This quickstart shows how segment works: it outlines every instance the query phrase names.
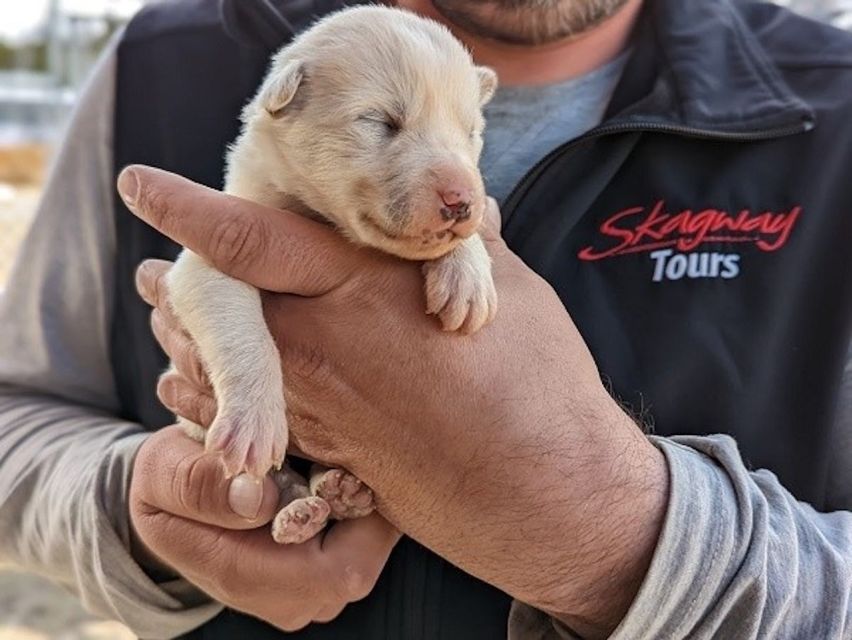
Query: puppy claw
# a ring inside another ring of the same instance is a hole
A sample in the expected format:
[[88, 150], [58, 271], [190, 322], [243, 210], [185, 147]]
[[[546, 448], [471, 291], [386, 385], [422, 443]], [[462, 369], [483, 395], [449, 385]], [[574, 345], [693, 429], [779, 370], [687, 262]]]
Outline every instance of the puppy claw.
[[430, 315], [438, 315], [447, 306], [452, 294], [451, 286], [441, 286], [437, 281], [441, 276], [434, 273], [434, 270], [426, 266], [430, 263], [424, 263], [424, 274], [426, 277], [426, 290], [427, 298], [426, 313]]
[[272, 523], [272, 537], [278, 544], [299, 544], [310, 539], [322, 530], [328, 521], [331, 510], [328, 503], [320, 497], [312, 496], [295, 500], [284, 507], [275, 517]]
[[287, 429], [282, 410], [273, 410], [265, 412], [246, 411], [242, 412], [223, 412], [216, 418], [208, 431], [206, 439], [206, 447], [208, 451], [221, 454], [227, 477], [232, 477], [245, 472], [255, 477], [263, 477], [273, 468], [281, 468], [287, 444]]
[[452, 332], [460, 331], [465, 322], [471, 315], [471, 301], [462, 299], [451, 298], [446, 307], [440, 312], [439, 317], [441, 319], [443, 331]]
[[372, 490], [359, 479], [347, 471], [340, 469], [330, 469], [313, 478], [311, 482], [312, 493], [326, 501], [331, 509], [330, 517], [336, 520], [359, 518], [371, 514], [375, 509], [374, 496]]

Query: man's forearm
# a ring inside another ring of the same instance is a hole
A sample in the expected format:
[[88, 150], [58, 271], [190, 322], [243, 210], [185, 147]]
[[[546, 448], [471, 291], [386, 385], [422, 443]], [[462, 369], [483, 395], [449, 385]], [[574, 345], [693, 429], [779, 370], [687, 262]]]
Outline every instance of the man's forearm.
[[[612, 419], [630, 421], [623, 428], [624, 440], [614, 440], [609, 448], [590, 442], [603, 454], [595, 462], [595, 469], [577, 474], [576, 483], [585, 486], [584, 499], [579, 512], [571, 512], [576, 518], [572, 529], [560, 528], [557, 522], [550, 522], [551, 558], [560, 556], [552, 553], [554, 548], [574, 547], [574, 558], [566, 558], [548, 580], [551, 586], [530, 601], [587, 640], [608, 637], [624, 617], [642, 585], [659, 539], [669, 499], [669, 478], [666, 460], [662, 453], [652, 445], [627, 416], [623, 414]], [[570, 490], [553, 491], [552, 502], [578, 491], [576, 487]], [[566, 544], [566, 531], [577, 531], [577, 545]], [[598, 426], [602, 438], [614, 423], [602, 421]], [[547, 566], [544, 557], [538, 567]]]
[[6, 386], [0, 386], [0, 561], [48, 577], [77, 592], [90, 611], [121, 621], [142, 637], [164, 637], [189, 631], [217, 613], [220, 607], [182, 581], [157, 585], [141, 571], [129, 553], [130, 537], [126, 498], [133, 458], [145, 435], [139, 426], [87, 409]]
[[[624, 616], [640, 587], [651, 561], [663, 523], [668, 497], [668, 473], [664, 456], [649, 442], [630, 418], [615, 405], [601, 402], [601, 415], [591, 411], [582, 416], [585, 428], [572, 427], [582, 438], [572, 443], [566, 429], [557, 427], [545, 435], [553, 440], [519, 466], [528, 472], [521, 477], [528, 496], [517, 503], [516, 517], [501, 522], [495, 517], [495, 537], [511, 528], [526, 531], [520, 555], [527, 567], [524, 584], [516, 597], [546, 611], [586, 639], [608, 637]], [[525, 502], [536, 506], [523, 512]], [[500, 514], [496, 504], [493, 513]]]
[[[665, 459], [615, 403], [602, 396], [586, 410], [554, 407], [549, 420], [542, 420], [543, 411], [537, 410], [538, 423], [482, 425], [481, 438], [465, 438], [480, 445], [451, 462], [433, 460], [419, 468], [400, 469], [386, 465], [388, 476], [378, 484], [395, 487], [393, 493], [386, 491], [383, 509], [401, 529], [456, 564], [519, 599], [550, 612], [587, 638], [606, 637], [618, 624], [637, 593], [652, 557], [666, 509], [668, 478]], [[463, 458], [465, 469], [458, 484], [447, 486], [441, 480], [459, 476], [449, 468]]]
[[[466, 452], [465, 472], [455, 477], [451, 469], [459, 461], [430, 460], [421, 467], [388, 470], [398, 477], [378, 480], [395, 488], [384, 507], [397, 525], [455, 563], [540, 611], [535, 615], [515, 613], [515, 639], [530, 637], [518, 631], [538, 616], [545, 637], [621, 639], [715, 637], [749, 640], [768, 637], [844, 638], [852, 631], [852, 513], [821, 514], [794, 499], [768, 471], [749, 473], [730, 437], [648, 439], [619, 411], [565, 409], [567, 429], [554, 418], [550, 425], [527, 425], [523, 439], [518, 426], [490, 423], [478, 437], [464, 439], [480, 445]], [[444, 485], [441, 478], [462, 478], [453, 486]]]

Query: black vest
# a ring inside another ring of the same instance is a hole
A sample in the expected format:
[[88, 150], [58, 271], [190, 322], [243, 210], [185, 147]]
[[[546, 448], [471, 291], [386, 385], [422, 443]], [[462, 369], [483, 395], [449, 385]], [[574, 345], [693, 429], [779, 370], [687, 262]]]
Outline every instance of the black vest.
[[[616, 394], [664, 435], [725, 432], [735, 436], [749, 464], [772, 469], [795, 495], [821, 509], [846, 508], [825, 492], [831, 467], [838, 385], [849, 340], [852, 299], [849, 240], [852, 236], [852, 191], [846, 187], [852, 152], [852, 100], [834, 95], [839, 76], [852, 81], [849, 38], [766, 5], [716, 0], [658, 0], [645, 9], [627, 71], [601, 128], [552, 152], [530, 171], [503, 206], [504, 235], [512, 249], [552, 284], [568, 308]], [[256, 89], [272, 51], [316, 15], [333, 8], [309, 1], [226, 0], [223, 11], [214, 0], [187, 0], [154, 6], [132, 21], [119, 48], [114, 167], [145, 162], [221, 188], [225, 147], [237, 135], [239, 110]], [[406, 539], [396, 549], [374, 592], [327, 625], [313, 625], [291, 637], [344, 640], [493, 640], [504, 637], [509, 599]], [[175, 258], [179, 248], [128, 213], [116, 197], [117, 261], [112, 360], [124, 417], [155, 429], [174, 421], [155, 398], [155, 380], [167, 363], [150, 333], [147, 309], [132, 286], [135, 266], [145, 257]], [[192, 635], [206, 638], [271, 637], [283, 634], [244, 615], [227, 611]], [[802, 41], [819, 42], [818, 53], [801, 47]]]

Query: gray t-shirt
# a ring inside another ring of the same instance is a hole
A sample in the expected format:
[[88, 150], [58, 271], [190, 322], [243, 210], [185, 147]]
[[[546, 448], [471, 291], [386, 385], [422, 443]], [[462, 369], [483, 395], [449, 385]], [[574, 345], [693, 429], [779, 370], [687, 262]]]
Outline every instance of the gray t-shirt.
[[612, 62], [583, 76], [553, 85], [499, 87], [491, 101], [483, 108], [486, 121], [483, 150], [479, 165], [483, 175], [487, 192], [501, 204], [524, 175], [535, 163], [561, 144], [578, 137], [597, 126], [601, 121], [629, 56], [625, 52]]
[[[112, 204], [112, 116], [115, 81], [115, 49], [101, 62], [78, 107], [31, 229], [0, 307], [0, 561], [49, 577], [77, 593], [90, 610], [125, 623], [142, 638], [181, 636], [217, 614], [222, 608], [184, 580], [156, 583], [138, 567], [129, 551], [127, 491], [134, 455], [146, 435], [140, 426], [117, 419], [119, 403], [111, 375], [108, 352], [116, 246]], [[664, 527], [648, 574], [632, 608], [613, 637], [626, 640], [691, 638], [839, 640], [852, 638], [852, 512], [823, 514], [794, 499], [768, 471], [749, 472], [730, 437], [651, 438], [669, 462], [671, 493]], [[590, 85], [601, 103], [574, 92], [571, 100], [596, 104], [582, 119], [571, 119], [569, 105], [561, 103], [555, 118], [565, 117], [557, 141], [544, 130], [530, 136], [521, 155], [499, 153], [501, 130], [495, 123], [488, 135], [492, 188], [504, 194], [527, 168], [558, 142], [593, 126], [607, 95], [600, 82], [578, 81], [566, 94]], [[852, 485], [852, 402], [843, 402], [830, 490], [843, 493]], [[542, 613], [516, 603], [509, 626], [510, 637], [517, 640], [573, 637]], [[852, 367], [843, 385], [852, 392]], [[522, 119], [504, 126], [526, 127]]]

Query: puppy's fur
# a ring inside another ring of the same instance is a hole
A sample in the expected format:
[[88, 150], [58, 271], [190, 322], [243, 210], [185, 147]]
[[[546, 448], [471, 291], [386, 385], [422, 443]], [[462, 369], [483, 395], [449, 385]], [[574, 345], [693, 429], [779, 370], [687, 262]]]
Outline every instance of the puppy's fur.
[[[497, 305], [488, 256], [477, 232], [486, 206], [483, 183], [477, 168], [484, 124], [481, 108], [497, 88], [494, 71], [474, 65], [468, 52], [443, 26], [401, 10], [375, 6], [346, 9], [325, 18], [277, 54], [257, 95], [243, 111], [243, 130], [229, 153], [225, 189], [228, 193], [330, 222], [353, 243], [370, 246], [406, 259], [423, 261], [427, 312], [438, 315], [445, 330], [473, 333], [493, 318]], [[197, 343], [218, 400], [218, 415], [207, 433], [188, 425], [189, 434], [206, 441], [207, 449], [221, 452], [229, 474], [246, 471], [258, 476], [281, 464], [288, 443], [280, 357], [263, 319], [259, 294], [253, 287], [217, 272], [197, 255], [184, 250], [170, 274], [170, 296], [176, 314]], [[299, 542], [319, 530], [327, 518], [361, 516], [372, 508], [370, 491], [345, 472], [322, 470], [314, 474], [310, 489], [286, 467], [279, 478], [285, 502], [293, 500], [277, 518], [272, 531], [280, 542]]]

